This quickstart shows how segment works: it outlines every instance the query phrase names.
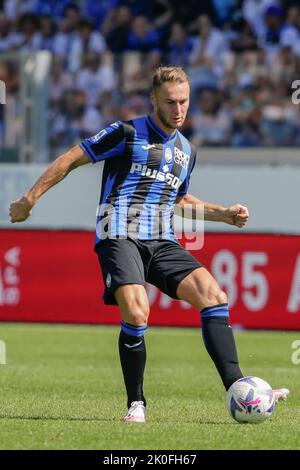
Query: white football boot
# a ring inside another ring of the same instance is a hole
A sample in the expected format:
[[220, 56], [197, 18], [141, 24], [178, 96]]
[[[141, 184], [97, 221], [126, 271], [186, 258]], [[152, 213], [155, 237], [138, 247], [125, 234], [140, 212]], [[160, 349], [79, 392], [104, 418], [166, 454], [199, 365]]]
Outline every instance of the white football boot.
[[287, 388], [279, 388], [277, 389], [273, 389], [273, 391], [275, 399], [276, 404], [281, 400], [286, 400], [290, 392]]
[[126, 422], [134, 422], [143, 423], [145, 422], [146, 408], [144, 405], [143, 401], [135, 401], [133, 402], [132, 402], [130, 407], [128, 410], [127, 415], [122, 419]]

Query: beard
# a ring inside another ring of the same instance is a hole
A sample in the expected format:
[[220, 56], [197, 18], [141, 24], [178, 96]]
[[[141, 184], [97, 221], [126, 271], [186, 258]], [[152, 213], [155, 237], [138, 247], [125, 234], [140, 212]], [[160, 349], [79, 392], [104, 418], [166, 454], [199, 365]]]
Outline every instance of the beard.
[[157, 114], [160, 120], [164, 126], [171, 129], [175, 129], [181, 126], [175, 126], [169, 122], [163, 111], [158, 107], [157, 108]]

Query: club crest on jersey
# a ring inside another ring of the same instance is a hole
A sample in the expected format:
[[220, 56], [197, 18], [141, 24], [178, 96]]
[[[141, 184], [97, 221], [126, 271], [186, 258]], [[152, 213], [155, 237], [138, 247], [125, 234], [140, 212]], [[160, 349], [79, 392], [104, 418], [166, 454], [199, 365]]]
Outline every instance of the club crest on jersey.
[[176, 147], [174, 147], [175, 154], [174, 157], [175, 162], [186, 170], [188, 169], [188, 167], [190, 159], [190, 155], [187, 154], [181, 150]]
[[167, 163], [171, 163], [172, 162], [172, 158], [173, 158], [171, 149], [168, 146], [165, 151], [165, 159]]

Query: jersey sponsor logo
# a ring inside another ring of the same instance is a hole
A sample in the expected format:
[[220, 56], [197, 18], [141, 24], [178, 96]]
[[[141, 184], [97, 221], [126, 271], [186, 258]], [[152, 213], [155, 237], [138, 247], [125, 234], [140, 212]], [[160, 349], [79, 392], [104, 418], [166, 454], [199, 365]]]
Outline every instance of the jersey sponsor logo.
[[187, 154], [181, 150], [176, 147], [174, 147], [175, 154], [174, 157], [175, 162], [186, 170], [188, 169], [188, 167], [190, 159], [190, 155]]
[[103, 137], [103, 136], [107, 134], [107, 130], [105, 129], [102, 130], [94, 136], [89, 139], [94, 143], [96, 143], [100, 141]]
[[173, 158], [171, 149], [168, 146], [165, 151], [165, 159], [167, 163], [171, 163], [172, 162], [172, 158]]
[[149, 144], [147, 145], [143, 145], [142, 148], [144, 150], [148, 150], [152, 148], [155, 148], [155, 144]]
[[165, 182], [175, 189], [178, 189], [181, 183], [180, 179], [176, 176], [170, 173], [171, 172], [166, 173], [153, 169], [147, 167], [147, 165], [137, 164], [139, 163], [133, 163], [130, 170], [130, 173], [141, 173], [141, 176], [143, 176], [158, 180], [158, 181]]

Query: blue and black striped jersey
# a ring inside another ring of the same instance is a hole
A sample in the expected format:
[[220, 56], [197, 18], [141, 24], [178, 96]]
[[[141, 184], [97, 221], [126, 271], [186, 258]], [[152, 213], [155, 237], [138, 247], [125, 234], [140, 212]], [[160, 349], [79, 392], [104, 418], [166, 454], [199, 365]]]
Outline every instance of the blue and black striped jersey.
[[105, 238], [124, 238], [131, 237], [143, 240], [164, 239], [176, 241], [173, 225], [174, 204], [177, 196], [186, 194], [188, 190], [190, 175], [195, 164], [196, 154], [194, 146], [177, 130], [170, 136], [157, 126], [151, 116], [147, 116], [129, 121], [117, 121], [101, 131], [93, 137], [84, 140], [80, 145], [93, 163], [105, 160], [103, 172], [100, 202], [97, 216], [96, 243]]

